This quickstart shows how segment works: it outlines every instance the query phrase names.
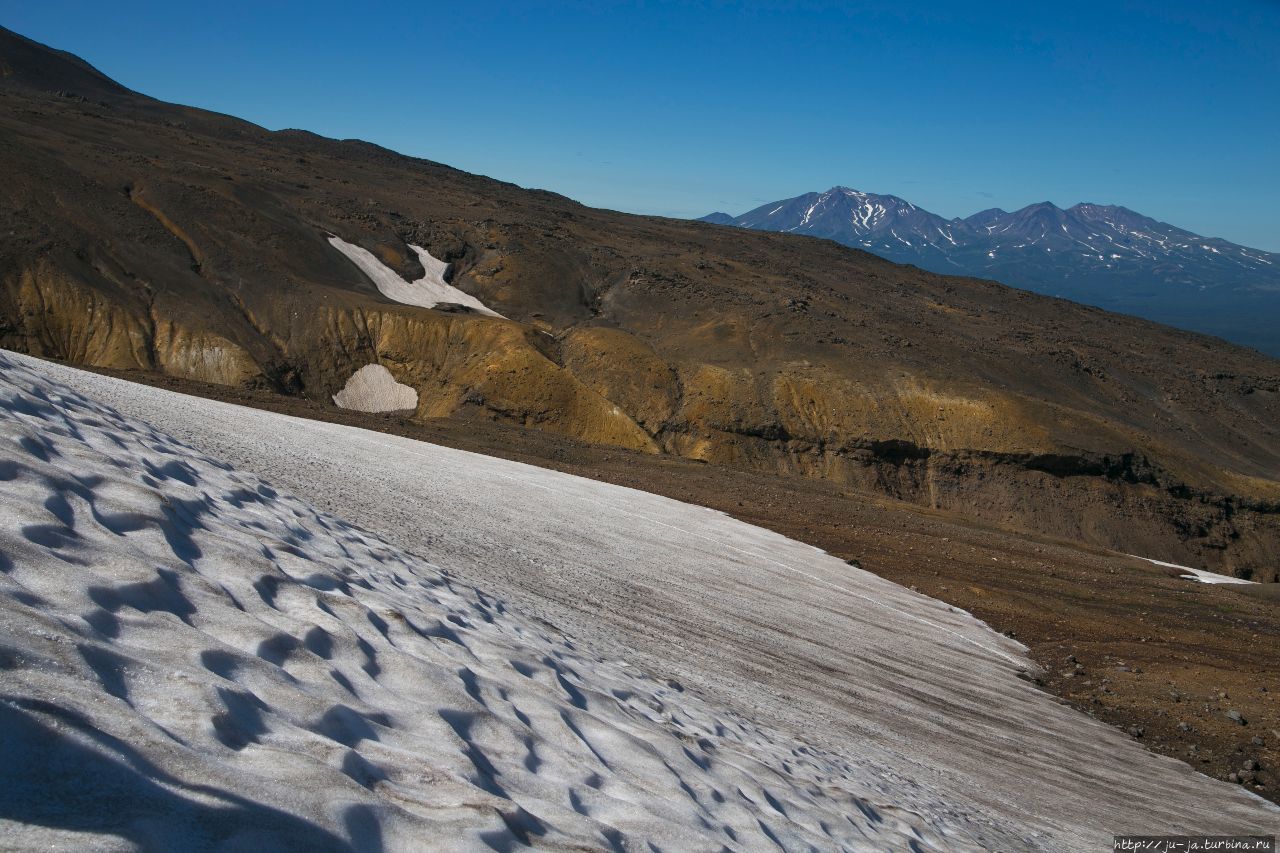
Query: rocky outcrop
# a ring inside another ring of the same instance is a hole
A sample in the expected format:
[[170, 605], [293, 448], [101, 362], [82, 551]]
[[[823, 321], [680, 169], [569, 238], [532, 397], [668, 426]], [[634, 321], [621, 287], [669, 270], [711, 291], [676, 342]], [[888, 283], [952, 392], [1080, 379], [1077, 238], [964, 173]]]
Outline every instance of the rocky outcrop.
[[236, 386], [249, 383], [263, 375], [263, 370], [245, 350], [223, 336], [204, 330], [192, 330], [170, 320], [160, 319], [155, 322], [151, 343], [155, 356], [156, 367], [164, 373], [211, 384]]
[[103, 291], [84, 284], [49, 260], [41, 259], [30, 266], [5, 276], [0, 296], [4, 308], [0, 328], [0, 343], [9, 348], [75, 363], [122, 369], [150, 369], [156, 367], [151, 324], [141, 305], [122, 304]]
[[679, 402], [680, 386], [675, 371], [640, 339], [619, 329], [587, 326], [570, 329], [558, 341], [558, 354], [562, 365], [588, 387], [616, 405], [651, 435], [659, 433], [671, 422]]

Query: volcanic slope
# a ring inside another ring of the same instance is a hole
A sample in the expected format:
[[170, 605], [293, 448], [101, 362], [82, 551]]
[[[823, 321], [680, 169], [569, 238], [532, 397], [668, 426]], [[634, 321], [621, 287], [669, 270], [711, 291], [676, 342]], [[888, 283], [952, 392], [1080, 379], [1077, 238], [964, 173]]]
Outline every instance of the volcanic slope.
[[208, 848], [225, 844], [295, 848], [506, 849], [518, 843], [553, 849], [655, 845], [659, 849], [1072, 849], [1104, 843], [1114, 831], [1263, 831], [1280, 819], [1276, 806], [1145, 751], [1116, 731], [1062, 706], [1018, 676], [1029, 667], [1022, 648], [958, 610], [863, 572], [810, 547], [697, 507], [593, 481], [388, 436], [186, 397], [6, 354], [0, 356], [0, 512], [4, 513], [0, 614], [5, 669], [1, 811], [7, 844]]
[[[1187, 565], [1274, 581], [1280, 560], [1280, 363], [1216, 340], [981, 281], [933, 275], [822, 241], [589, 209], [554, 194], [520, 188], [355, 141], [333, 141], [298, 130], [272, 132], [230, 117], [164, 103], [127, 91], [77, 59], [0, 31], [0, 164], [0, 345], [73, 363], [158, 372], [200, 382], [264, 387], [329, 402], [361, 368], [376, 364], [417, 394], [416, 418], [480, 415], [603, 444], [771, 472], [819, 477], [1016, 528], [1030, 529]], [[435, 308], [404, 304], [389, 294], [417, 292]]]

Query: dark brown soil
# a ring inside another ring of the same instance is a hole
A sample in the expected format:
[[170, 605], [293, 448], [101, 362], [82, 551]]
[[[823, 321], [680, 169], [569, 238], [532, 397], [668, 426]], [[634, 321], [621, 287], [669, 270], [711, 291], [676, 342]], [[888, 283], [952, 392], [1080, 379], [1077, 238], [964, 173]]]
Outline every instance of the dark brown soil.
[[[1280, 801], [1280, 585], [1209, 585], [1180, 579], [1148, 562], [1076, 543], [988, 526], [957, 516], [801, 477], [785, 477], [582, 443], [543, 432], [502, 425], [482, 417], [415, 421], [403, 416], [351, 413], [305, 399], [196, 383], [147, 372], [113, 374], [165, 388], [287, 414], [382, 431], [540, 466], [701, 504], [827, 550], [882, 576], [965, 609], [1028, 646], [1033, 659], [1043, 667], [1042, 686], [1076, 708], [1130, 732], [1152, 750], [1188, 762], [1202, 772], [1224, 780], [1251, 759], [1262, 767], [1246, 776], [1251, 789], [1273, 801]], [[1243, 724], [1228, 718], [1228, 711], [1239, 711]]]

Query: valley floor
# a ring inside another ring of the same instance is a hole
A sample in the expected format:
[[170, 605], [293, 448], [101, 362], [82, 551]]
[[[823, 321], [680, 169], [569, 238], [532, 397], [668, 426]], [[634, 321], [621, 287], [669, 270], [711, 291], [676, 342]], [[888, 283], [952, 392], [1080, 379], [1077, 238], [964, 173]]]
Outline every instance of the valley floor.
[[[7, 353], [1, 355], [0, 660], [6, 669], [0, 733], [0, 836], [7, 846], [161, 845], [274, 844], [315, 848], [407, 848], [431, 837], [446, 847], [729, 848], [1103, 849], [1113, 833], [1274, 831], [1280, 810], [1243, 790], [1202, 776], [1039, 690], [1025, 647], [963, 613], [807, 545], [717, 512], [640, 491], [381, 433], [183, 396]], [[1074, 647], [1083, 671], [1053, 659], [1048, 683], [1067, 695], [1086, 682], [1139, 698], [1127, 685], [1162, 678], [1138, 663], [1149, 643], [1170, 644], [1164, 610], [1205, 618], [1195, 645], [1175, 652], [1225, 662], [1247, 634], [1225, 639], [1251, 619], [1262, 647], [1275, 639], [1273, 602], [1170, 577], [1137, 561], [975, 528], [832, 490], [803, 517], [781, 482], [667, 462], [590, 449], [571, 462], [564, 443], [562, 467], [591, 463], [692, 498], [711, 497], [772, 526], [802, 525], [805, 539], [843, 557], [825, 539], [859, 529], [857, 557], [871, 568], [944, 594], [962, 577], [975, 597], [1023, 584], [1025, 602], [1000, 591], [982, 615], [1022, 640], [1046, 607], [1058, 613], [1060, 656]], [[1089, 591], [1100, 608], [1121, 608], [1130, 588], [1154, 602], [1127, 617], [1149, 633], [1121, 663], [1087, 641], [1067, 601], [1088, 570], [1111, 574], [1116, 596]], [[1246, 704], [1247, 731], [1266, 732], [1266, 712]]]

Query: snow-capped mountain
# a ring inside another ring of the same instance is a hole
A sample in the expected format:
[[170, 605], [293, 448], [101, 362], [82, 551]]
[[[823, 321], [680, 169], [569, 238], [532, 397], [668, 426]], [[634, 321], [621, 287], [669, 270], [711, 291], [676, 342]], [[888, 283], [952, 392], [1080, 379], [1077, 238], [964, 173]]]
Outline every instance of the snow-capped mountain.
[[1041, 280], [1049, 281], [1053, 269], [1061, 272], [1064, 278], [1086, 274], [1105, 277], [1108, 271], [1146, 274], [1157, 283], [1215, 289], [1272, 291], [1280, 298], [1280, 256], [1240, 246], [1215, 238], [1206, 238], [1119, 206], [1082, 203], [1065, 210], [1045, 201], [1009, 214], [995, 209], [962, 220], [972, 233], [971, 243], [987, 248], [987, 271], [1008, 268], [1011, 275], [1018, 272], [1011, 264], [1032, 264], [1057, 251], [1053, 264], [1042, 263]]
[[768, 204], [736, 217], [718, 212], [703, 219], [712, 223], [822, 237], [937, 272], [972, 275], [1219, 335], [1280, 356], [1280, 255], [1244, 247], [1216, 238], [1206, 238], [1119, 206], [1083, 203], [1064, 209], [1045, 201], [1010, 213], [994, 207], [961, 219], [947, 220], [896, 196], [867, 193], [841, 186], [828, 190]]

